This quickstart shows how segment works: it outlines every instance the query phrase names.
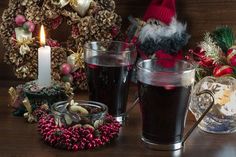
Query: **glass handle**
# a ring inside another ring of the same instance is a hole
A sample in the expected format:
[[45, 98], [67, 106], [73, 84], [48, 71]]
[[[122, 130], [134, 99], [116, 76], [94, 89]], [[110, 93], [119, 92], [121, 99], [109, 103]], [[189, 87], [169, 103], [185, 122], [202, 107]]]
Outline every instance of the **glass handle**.
[[184, 137], [183, 142], [184, 143], [186, 141], [193, 131], [195, 129], [205, 116], [210, 110], [214, 104], [215, 102], [214, 98], [214, 94], [209, 90], [204, 90], [200, 92], [195, 95], [199, 96], [203, 94], [209, 94], [212, 99], [212, 101], [210, 105], [208, 107], [203, 113], [201, 116], [195, 123], [192, 127], [186, 134]]

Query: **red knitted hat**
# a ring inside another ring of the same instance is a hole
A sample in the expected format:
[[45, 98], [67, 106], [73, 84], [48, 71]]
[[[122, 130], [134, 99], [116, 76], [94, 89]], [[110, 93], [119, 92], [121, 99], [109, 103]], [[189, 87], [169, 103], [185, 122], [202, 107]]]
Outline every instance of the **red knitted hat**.
[[152, 0], [143, 18], [144, 20], [145, 21], [146, 21], [151, 18], [154, 19], [160, 20], [162, 22], [168, 25], [169, 25], [172, 19], [172, 17], [174, 17], [176, 12], [175, 9], [175, 0]]

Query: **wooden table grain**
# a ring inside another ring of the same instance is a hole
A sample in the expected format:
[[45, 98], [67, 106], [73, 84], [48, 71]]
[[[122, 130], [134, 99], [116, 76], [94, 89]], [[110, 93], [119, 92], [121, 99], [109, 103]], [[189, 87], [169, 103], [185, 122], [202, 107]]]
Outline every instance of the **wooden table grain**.
[[[11, 109], [7, 107], [9, 101], [9, 97], [7, 92], [10, 85], [8, 82], [0, 82], [0, 157], [79, 157], [77, 156], [86, 157], [172, 157], [176, 156], [191, 157], [236, 157], [236, 134], [220, 135], [206, 133], [197, 128], [186, 142], [184, 148], [180, 151], [156, 151], [148, 149], [143, 145], [140, 139], [141, 129], [141, 119], [138, 105], [130, 112], [128, 121], [126, 126], [122, 127], [119, 138], [109, 145], [97, 150], [89, 151], [70, 152], [53, 148], [44, 143], [41, 139], [36, 128], [36, 124], [28, 124], [24, 118], [11, 116]], [[189, 114], [186, 126], [186, 130], [188, 130], [195, 120], [191, 114]], [[129, 104], [130, 105], [135, 93], [136, 87], [133, 86], [130, 91]], [[87, 93], [82, 92], [76, 97], [79, 99], [87, 99]]]

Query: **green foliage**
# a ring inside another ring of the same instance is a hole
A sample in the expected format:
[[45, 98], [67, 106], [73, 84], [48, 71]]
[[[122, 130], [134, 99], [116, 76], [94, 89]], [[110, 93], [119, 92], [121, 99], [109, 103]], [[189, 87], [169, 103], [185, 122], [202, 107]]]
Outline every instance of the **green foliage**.
[[197, 66], [196, 69], [196, 74], [195, 72], [196, 76], [195, 75], [196, 79], [197, 82], [204, 78], [204, 77], [208, 76], [212, 76], [213, 74], [212, 73], [212, 69], [210, 68], [205, 68], [201, 66]]
[[222, 58], [220, 54], [222, 50], [221, 49], [214, 40], [211, 36], [209, 32], [207, 32], [204, 37], [204, 39], [201, 43], [200, 41], [200, 47], [204, 49], [205, 51], [205, 56], [213, 60], [213, 62], [218, 64], [222, 62], [222, 60], [221, 62]]
[[211, 35], [213, 39], [222, 50], [225, 54], [229, 48], [232, 47], [235, 41], [235, 37], [232, 29], [227, 26], [223, 26], [216, 29], [216, 30], [211, 33]]
[[236, 67], [232, 67], [234, 72], [235, 75], [236, 73]]

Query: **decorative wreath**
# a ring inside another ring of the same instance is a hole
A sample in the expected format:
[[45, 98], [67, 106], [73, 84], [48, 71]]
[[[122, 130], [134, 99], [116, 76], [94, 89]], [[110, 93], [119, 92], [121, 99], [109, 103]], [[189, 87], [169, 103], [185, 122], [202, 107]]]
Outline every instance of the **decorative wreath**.
[[[114, 0], [10, 0], [8, 9], [4, 10], [2, 17], [2, 22], [0, 26], [0, 34], [6, 50], [4, 57], [5, 62], [13, 66], [17, 78], [22, 78], [37, 79], [37, 67], [38, 61], [37, 56], [39, 46], [40, 48], [39, 39], [39, 28], [42, 24], [46, 27], [47, 37], [47, 45], [52, 46], [52, 75], [54, 80], [62, 80], [72, 82], [76, 84], [78, 88], [83, 89], [87, 88], [86, 79], [84, 72], [83, 55], [83, 46], [86, 42], [94, 40], [101, 41], [111, 40], [119, 36], [121, 24], [121, 17], [115, 13], [115, 4]], [[53, 32], [63, 32], [68, 29], [70, 33], [65, 41], [59, 41], [58, 39], [54, 39]]]
[[69, 150], [74, 151], [82, 150], [93, 149], [103, 146], [109, 143], [115, 138], [118, 136], [119, 130], [121, 126], [112, 116], [107, 115], [104, 120], [104, 123], [95, 127], [96, 126], [86, 125], [82, 126], [80, 125], [76, 125], [71, 127], [61, 126], [56, 125], [55, 121], [54, 116], [50, 115], [46, 110], [42, 108], [38, 108], [32, 113], [39, 119], [38, 124], [38, 130], [41, 135], [43, 140], [48, 144], [56, 148]]

